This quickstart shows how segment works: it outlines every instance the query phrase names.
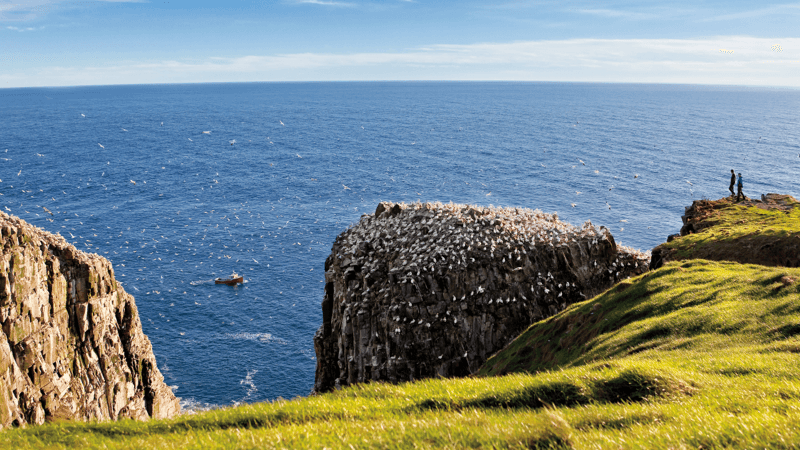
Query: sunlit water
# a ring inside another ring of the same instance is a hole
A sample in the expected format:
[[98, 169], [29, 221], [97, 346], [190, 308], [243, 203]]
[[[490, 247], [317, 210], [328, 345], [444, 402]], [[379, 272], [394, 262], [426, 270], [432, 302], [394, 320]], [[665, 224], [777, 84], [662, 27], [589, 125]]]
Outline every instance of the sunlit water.
[[[745, 193], [753, 198], [769, 191], [798, 195], [800, 91], [681, 86], [529, 83], [258, 83], [0, 90], [0, 204], [7, 211], [50, 231], [60, 233], [81, 249], [101, 254], [113, 262], [117, 279], [135, 296], [145, 333], [150, 337], [161, 371], [185, 405], [219, 405], [307, 395], [313, 384], [315, 361], [312, 337], [321, 320], [323, 265], [335, 236], [383, 201], [436, 201], [539, 208], [577, 225], [587, 220], [609, 227], [619, 243], [648, 251], [680, 228], [680, 214], [695, 199], [726, 196], [731, 167], [744, 174]], [[213, 284], [212, 279], [234, 271], [245, 276], [247, 283], [237, 288]]]

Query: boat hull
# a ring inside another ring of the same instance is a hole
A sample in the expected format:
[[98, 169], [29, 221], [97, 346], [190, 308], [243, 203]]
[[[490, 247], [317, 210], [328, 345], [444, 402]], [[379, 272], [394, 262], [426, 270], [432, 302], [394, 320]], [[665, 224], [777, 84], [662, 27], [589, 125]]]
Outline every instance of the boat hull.
[[229, 279], [215, 279], [215, 284], [235, 285], [243, 282], [243, 277], [237, 277], [239, 278]]

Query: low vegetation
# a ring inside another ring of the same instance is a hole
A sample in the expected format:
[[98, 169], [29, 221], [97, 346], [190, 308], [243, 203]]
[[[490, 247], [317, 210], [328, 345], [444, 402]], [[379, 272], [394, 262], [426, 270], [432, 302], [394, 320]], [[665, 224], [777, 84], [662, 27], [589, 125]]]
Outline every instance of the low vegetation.
[[492, 357], [473, 378], [435, 379], [397, 385], [377, 383], [359, 385], [328, 394], [286, 401], [246, 405], [181, 416], [167, 421], [96, 423], [57, 423], [0, 432], [0, 448], [90, 448], [119, 449], [161, 448], [600, 448], [800, 448], [800, 342], [800, 269], [692, 259], [667, 263], [664, 267], [624, 282], [602, 294], [533, 325], [505, 349]]
[[774, 194], [769, 194], [770, 198], [767, 202], [753, 201], [738, 203], [729, 198], [712, 201], [707, 200], [694, 203], [690, 221], [693, 233], [659, 246], [665, 260], [708, 259], [715, 260], [723, 260], [766, 265], [796, 267], [800, 266], [800, 204], [793, 197]]

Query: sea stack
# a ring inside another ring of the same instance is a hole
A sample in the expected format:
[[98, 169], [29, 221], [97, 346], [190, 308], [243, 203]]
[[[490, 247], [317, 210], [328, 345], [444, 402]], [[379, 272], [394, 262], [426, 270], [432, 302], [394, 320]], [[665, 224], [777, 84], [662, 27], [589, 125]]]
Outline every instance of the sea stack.
[[111, 263], [101, 256], [80, 251], [58, 235], [54, 235], [0, 211], [0, 358], [0, 428], [42, 423], [53, 420], [99, 420], [167, 418], [177, 413], [180, 407], [177, 399], [166, 385], [157, 367], [150, 341], [143, 332], [134, 299], [116, 281]]
[[323, 392], [346, 385], [373, 380], [400, 382], [430, 377], [464, 376], [476, 371], [487, 358], [505, 346], [532, 323], [562, 311], [568, 304], [588, 299], [623, 279], [647, 270], [650, 255], [617, 245], [608, 229], [587, 222], [579, 228], [559, 220], [557, 215], [524, 208], [503, 208], [437, 203], [396, 204], [381, 202], [373, 215], [363, 215], [359, 222], [338, 236], [325, 263], [325, 290], [322, 304], [323, 322], [314, 339], [317, 361], [314, 392]]

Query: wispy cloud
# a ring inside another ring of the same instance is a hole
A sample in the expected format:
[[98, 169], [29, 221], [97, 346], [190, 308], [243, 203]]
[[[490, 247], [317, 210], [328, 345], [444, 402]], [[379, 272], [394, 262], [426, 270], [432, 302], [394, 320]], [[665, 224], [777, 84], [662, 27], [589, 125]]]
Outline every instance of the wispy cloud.
[[639, 20], [644, 19], [654, 19], [660, 17], [656, 14], [652, 13], [646, 13], [624, 10], [602, 9], [581, 9], [580, 13], [604, 17], [610, 18], [633, 19]]
[[800, 66], [800, 52], [774, 53], [770, 47], [779, 42], [784, 49], [800, 49], [800, 38], [789, 38], [778, 40], [736, 36], [699, 39], [581, 39], [503, 43], [480, 43], [468, 45], [433, 45], [401, 52], [337, 53], [304, 53], [242, 56], [233, 58], [217, 57], [204, 60], [132, 62], [90, 67], [46, 67], [30, 73], [0, 75], [0, 86], [24, 85], [85, 85], [89, 84], [242, 81], [389, 80], [498, 80], [675, 83], [800, 86], [800, 79], [796, 75]]
[[85, 7], [94, 3], [146, 3], [148, 0], [95, 0], [92, 2], [74, 2], [66, 0], [0, 0], [0, 21], [28, 21], [37, 19], [47, 15], [53, 12], [59, 8], [64, 8], [68, 7], [73, 8]]
[[353, 7], [358, 6], [354, 3], [336, 1], [322, 0], [295, 0], [294, 3], [299, 4], [309, 4], [326, 6], [343, 7]]
[[35, 31], [40, 30], [45, 28], [44, 26], [38, 27], [25, 27], [7, 26], [6, 29], [19, 32], [24, 32]]
[[756, 9], [734, 13], [713, 16], [706, 19], [703, 21], [719, 21], [734, 20], [749, 19], [774, 15], [783, 15], [785, 14], [800, 15], [800, 3], [795, 3], [793, 4], [787, 4], [768, 6], [770, 7]]

